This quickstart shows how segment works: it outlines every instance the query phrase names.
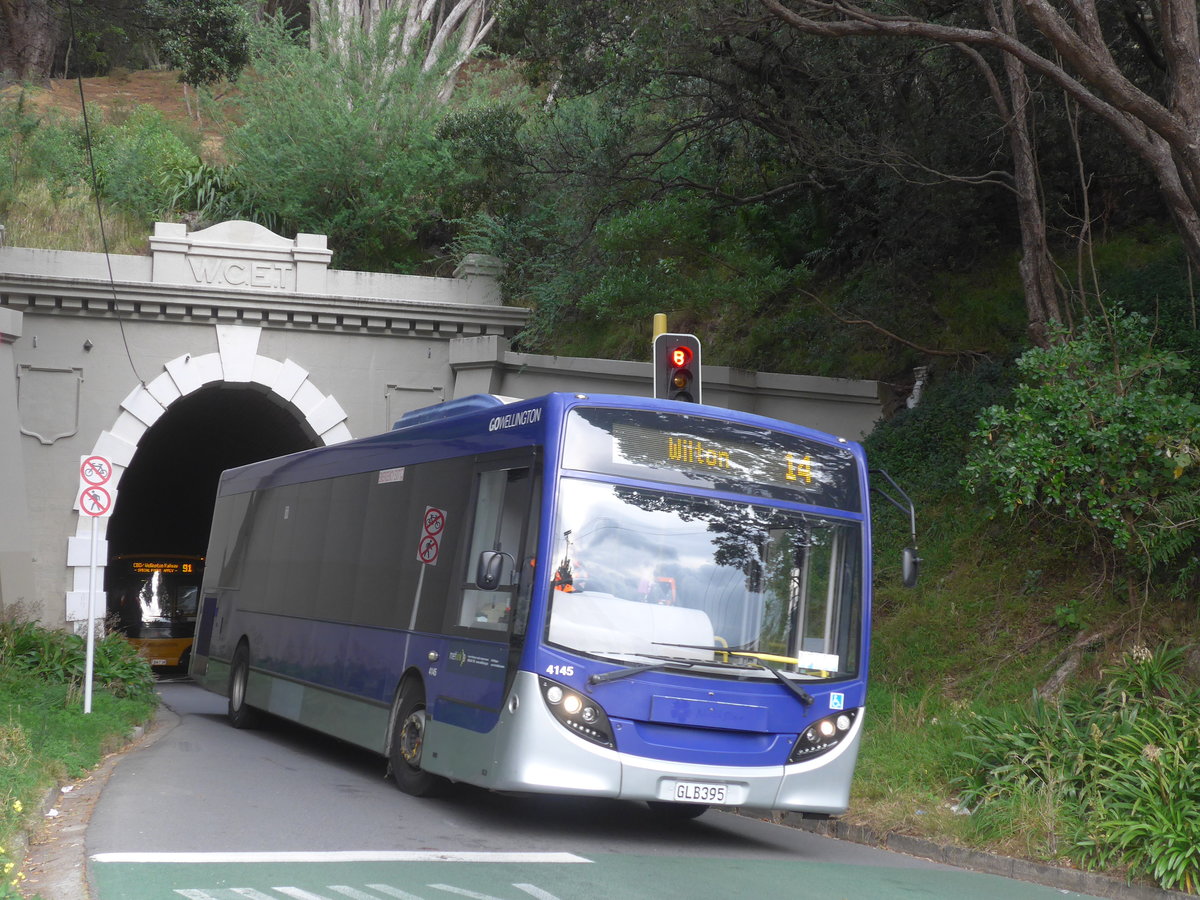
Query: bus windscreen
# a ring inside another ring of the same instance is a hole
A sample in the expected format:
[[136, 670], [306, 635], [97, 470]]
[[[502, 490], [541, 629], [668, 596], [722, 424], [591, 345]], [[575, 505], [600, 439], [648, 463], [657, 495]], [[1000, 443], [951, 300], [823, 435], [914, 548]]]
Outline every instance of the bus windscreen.
[[770, 679], [763, 665], [803, 679], [849, 677], [858, 673], [862, 620], [861, 527], [855, 523], [735, 501], [565, 478], [560, 489], [548, 639], [551, 644], [608, 660], [634, 663], [666, 658], [689, 662], [697, 674], [717, 675], [703, 662], [741, 663]]

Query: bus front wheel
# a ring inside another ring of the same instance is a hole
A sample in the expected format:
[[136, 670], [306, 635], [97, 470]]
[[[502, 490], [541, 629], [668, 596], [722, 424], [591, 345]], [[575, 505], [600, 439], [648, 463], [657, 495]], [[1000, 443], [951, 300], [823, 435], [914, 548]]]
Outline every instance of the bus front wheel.
[[398, 787], [407, 794], [424, 797], [436, 794], [444, 785], [444, 779], [425, 771], [421, 767], [427, 718], [424, 691], [418, 682], [412, 681], [402, 687], [394, 714], [389, 757], [391, 773]]
[[247, 693], [249, 670], [249, 653], [247, 644], [242, 642], [235, 652], [231, 668], [228, 696], [228, 718], [233, 727], [243, 729], [257, 727], [261, 717], [258, 710], [247, 704]]

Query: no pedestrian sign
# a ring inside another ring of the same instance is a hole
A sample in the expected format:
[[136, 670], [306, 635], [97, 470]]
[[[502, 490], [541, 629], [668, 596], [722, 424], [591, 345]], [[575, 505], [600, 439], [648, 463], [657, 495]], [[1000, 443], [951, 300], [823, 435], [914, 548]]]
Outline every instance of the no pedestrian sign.
[[107, 516], [111, 513], [112, 503], [111, 495], [105, 488], [98, 486], [93, 486], [82, 491], [79, 500], [81, 510], [87, 515], [97, 517]]
[[105, 517], [111, 515], [114, 502], [113, 490], [108, 485], [113, 473], [111, 461], [104, 457], [95, 454], [81, 457], [79, 470], [78, 505], [81, 512], [89, 517]]

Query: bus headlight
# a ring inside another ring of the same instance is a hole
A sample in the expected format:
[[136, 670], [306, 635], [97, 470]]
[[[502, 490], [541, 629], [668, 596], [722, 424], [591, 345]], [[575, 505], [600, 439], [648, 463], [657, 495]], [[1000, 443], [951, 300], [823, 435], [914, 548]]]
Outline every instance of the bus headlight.
[[788, 763], [795, 763], [816, 757], [831, 750], [840, 744], [847, 736], [858, 714], [859, 709], [852, 709], [823, 718], [812, 723], [798, 735], [796, 742], [788, 759]]
[[593, 700], [571, 689], [547, 679], [539, 677], [539, 683], [544, 701], [556, 720], [576, 734], [590, 741], [605, 747], [613, 747], [612, 729], [606, 714]]

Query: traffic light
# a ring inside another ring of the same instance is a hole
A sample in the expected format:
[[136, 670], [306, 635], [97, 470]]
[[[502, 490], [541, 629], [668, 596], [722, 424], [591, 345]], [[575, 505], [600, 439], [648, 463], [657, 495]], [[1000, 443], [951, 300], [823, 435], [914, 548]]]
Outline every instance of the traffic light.
[[665, 333], [655, 337], [653, 345], [654, 373], [654, 398], [701, 403], [701, 348], [699, 339], [695, 335]]

